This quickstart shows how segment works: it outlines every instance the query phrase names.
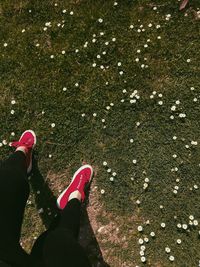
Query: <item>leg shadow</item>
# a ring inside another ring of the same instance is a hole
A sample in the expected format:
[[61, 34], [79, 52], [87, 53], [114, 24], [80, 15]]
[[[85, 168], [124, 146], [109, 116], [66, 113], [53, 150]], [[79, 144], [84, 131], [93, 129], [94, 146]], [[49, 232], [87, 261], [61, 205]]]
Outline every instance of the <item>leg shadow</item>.
[[33, 162], [33, 169], [30, 180], [30, 183], [35, 196], [36, 207], [37, 207], [40, 216], [44, 225], [45, 225], [46, 229], [49, 229], [52, 225], [52, 223], [59, 214], [59, 209], [57, 208], [56, 201], [56, 196], [54, 196], [48, 185], [47, 181], [45, 181], [38, 167], [38, 160], [36, 159], [36, 155], [34, 155]]
[[86, 251], [91, 263], [92, 263], [92, 267], [111, 267], [104, 261], [102, 253], [96, 238], [93, 230], [91, 226], [87, 210], [87, 207], [89, 203], [89, 199], [90, 187], [88, 187], [86, 191], [86, 200], [84, 204], [82, 204], [81, 223], [79, 238], [79, 241]]
[[[38, 210], [40, 210], [39, 214], [46, 229], [54, 229], [57, 225], [59, 221], [60, 215], [60, 211], [57, 207], [56, 202], [56, 196], [54, 196], [51, 190], [48, 185], [47, 181], [45, 181], [38, 167], [37, 155], [34, 155], [33, 164], [33, 171], [30, 180], [33, 192], [34, 192], [36, 205]], [[84, 248], [92, 264], [92, 267], [109, 267], [109, 265], [104, 261], [101, 250], [99, 246], [90, 223], [87, 211], [87, 207], [89, 200], [90, 187], [88, 187], [86, 191], [86, 199], [85, 204], [82, 205], [81, 216], [81, 220], [80, 235], [79, 239], [80, 243]]]

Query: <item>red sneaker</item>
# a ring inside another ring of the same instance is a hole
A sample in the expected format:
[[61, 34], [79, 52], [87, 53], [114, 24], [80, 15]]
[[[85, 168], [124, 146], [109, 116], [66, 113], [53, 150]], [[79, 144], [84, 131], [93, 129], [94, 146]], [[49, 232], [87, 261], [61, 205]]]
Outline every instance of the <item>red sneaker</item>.
[[91, 181], [93, 173], [93, 169], [90, 165], [86, 164], [87, 165], [84, 165], [77, 170], [73, 176], [72, 180], [70, 184], [61, 194], [58, 198], [57, 200], [57, 204], [58, 208], [63, 209], [65, 209], [64, 208], [68, 202], [69, 197], [71, 193], [77, 190], [80, 192], [81, 196], [81, 201], [83, 202], [85, 198], [85, 194], [84, 189], [85, 189], [85, 185]]
[[26, 152], [27, 170], [28, 175], [31, 172], [32, 168], [32, 151], [36, 144], [36, 135], [33, 130], [28, 130], [24, 132], [23, 132], [19, 140], [20, 141], [15, 141], [10, 143], [10, 146], [17, 148], [21, 146], [25, 148]]

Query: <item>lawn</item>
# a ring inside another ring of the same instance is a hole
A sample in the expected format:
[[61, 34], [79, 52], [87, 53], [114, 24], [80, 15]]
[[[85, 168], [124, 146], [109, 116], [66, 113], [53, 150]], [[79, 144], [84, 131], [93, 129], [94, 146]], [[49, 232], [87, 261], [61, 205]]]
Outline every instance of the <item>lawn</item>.
[[[51, 192], [56, 196], [64, 189], [76, 169], [85, 161], [93, 165], [96, 173], [92, 186], [90, 210], [93, 203], [97, 205], [95, 222], [106, 228], [113, 221], [113, 230], [119, 229], [112, 235], [118, 237], [117, 241], [110, 238], [111, 232], [94, 231], [105, 260], [111, 267], [162, 266], [191, 267], [199, 265], [200, 257], [200, 85], [200, 10], [200, 1], [191, 0], [188, 8], [181, 13], [178, 9], [180, 2], [173, 0], [108, 1], [101, 0], [25, 1], [2, 0], [0, 4], [0, 73], [1, 77], [0, 92], [0, 151], [1, 159], [5, 158], [12, 150], [7, 144], [19, 137], [22, 131], [30, 128], [36, 132], [38, 141], [35, 155], [38, 162], [37, 182], [31, 177], [32, 192], [27, 206], [22, 235], [22, 245], [29, 252], [35, 239], [48, 225], [55, 214], [48, 201], [55, 202]], [[96, 229], [92, 219], [91, 226]], [[43, 193], [44, 189], [48, 189], [48, 193]]]

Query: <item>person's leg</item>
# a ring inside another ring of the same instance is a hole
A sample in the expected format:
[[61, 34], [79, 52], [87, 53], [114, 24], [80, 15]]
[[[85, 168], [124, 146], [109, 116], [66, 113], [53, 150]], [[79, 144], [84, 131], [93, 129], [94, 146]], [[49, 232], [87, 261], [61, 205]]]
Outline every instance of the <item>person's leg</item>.
[[55, 266], [60, 267], [67, 263], [69, 267], [89, 267], [91, 266], [84, 250], [77, 241], [79, 233], [80, 226], [81, 198], [79, 192], [75, 192], [70, 195], [70, 199], [67, 204], [65, 208], [61, 211], [60, 218], [56, 226], [43, 233], [37, 240], [34, 245], [31, 254], [33, 259], [37, 259], [41, 262], [48, 267]]
[[20, 237], [21, 228], [25, 206], [29, 195], [29, 185], [27, 177], [27, 173], [26, 156], [22, 151], [17, 151], [11, 155], [8, 159], [1, 164], [0, 169], [0, 211], [1, 215], [0, 224], [0, 232], [1, 240], [5, 238], [6, 239], [8, 235], [12, 236], [13, 240], [19, 241]]
[[44, 260], [45, 266], [50, 267], [56, 266], [61, 267], [66, 265], [70, 267], [89, 267], [91, 266], [87, 256], [84, 250], [78, 242], [78, 238], [80, 226], [81, 198], [78, 194], [80, 194], [75, 192], [75, 196], [77, 193], [77, 197], [73, 196], [71, 198], [68, 202], [66, 206], [61, 212], [61, 216], [60, 221], [57, 227], [54, 231], [50, 232], [48, 236], [46, 237], [44, 245]]
[[11, 145], [16, 148], [16, 151], [6, 160], [0, 164], [0, 212], [1, 216], [0, 221], [0, 259], [14, 266], [18, 266], [23, 267], [31, 266], [30, 257], [22, 248], [19, 243], [24, 212], [25, 206], [30, 192], [27, 172], [30, 172], [32, 167], [32, 150], [36, 143], [36, 137], [34, 131], [28, 130], [23, 133], [18, 141], [12, 142]]
[[8, 159], [1, 163], [0, 168], [0, 211], [1, 215], [0, 224], [0, 259], [10, 263], [15, 263], [19, 262], [23, 264], [21, 265], [25, 267], [28, 261], [28, 256], [19, 245], [19, 242], [25, 206], [29, 195], [29, 186], [27, 176], [27, 171], [26, 158], [25, 154], [21, 151], [17, 151], [11, 155]]
[[81, 201], [83, 202], [85, 198], [85, 190], [88, 183], [90, 183], [92, 177], [93, 171], [92, 167], [89, 165], [84, 165], [77, 170], [74, 175], [70, 184], [60, 195], [57, 200], [57, 204], [61, 211], [60, 219], [57, 225], [52, 229], [50, 229], [41, 235], [36, 242], [34, 246], [31, 254], [36, 258], [40, 257], [43, 262], [45, 267], [61, 267], [65, 266], [65, 264], [69, 267], [91, 267], [88, 258], [84, 250], [77, 241], [79, 233], [80, 223], [80, 217]]
[[65, 208], [61, 211], [61, 216], [60, 221], [58, 225], [58, 228], [64, 228], [69, 230], [72, 234], [76, 241], [78, 239], [80, 227], [80, 223], [81, 207], [81, 203], [79, 199], [77, 198], [72, 198], [67, 204]]
[[57, 228], [57, 229], [49, 234], [46, 239], [43, 253], [44, 261], [44, 266], [47, 267], [65, 267], [63, 266], [72, 267], [91, 267], [91, 265], [86, 254], [86, 253], [79, 243], [77, 242], [71, 232], [64, 228]]

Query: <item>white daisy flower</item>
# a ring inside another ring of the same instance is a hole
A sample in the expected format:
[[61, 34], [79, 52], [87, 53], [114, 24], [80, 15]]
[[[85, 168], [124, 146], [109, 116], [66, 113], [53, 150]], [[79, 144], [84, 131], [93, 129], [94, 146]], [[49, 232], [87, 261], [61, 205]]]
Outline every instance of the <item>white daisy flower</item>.
[[7, 145], [7, 140], [4, 140], [2, 141], [3, 145]]
[[141, 255], [139, 256], [144, 256], [145, 255], [144, 251], [140, 250], [139, 254]]
[[187, 224], [182, 224], [182, 227], [185, 231], [188, 227]]
[[155, 232], [152, 231], [150, 234], [151, 237], [155, 237]]
[[183, 227], [182, 226], [179, 222], [177, 225], [177, 229], [178, 227], [179, 229]]
[[170, 253], [171, 251], [172, 250], [168, 247], [165, 247], [165, 251], [166, 253]]
[[138, 242], [141, 246], [144, 242], [142, 238], [141, 237], [138, 241]]
[[140, 200], [136, 200], [136, 204], [139, 205], [141, 204]]
[[164, 228], [165, 228], [166, 224], [165, 223], [161, 223], [161, 227]]

